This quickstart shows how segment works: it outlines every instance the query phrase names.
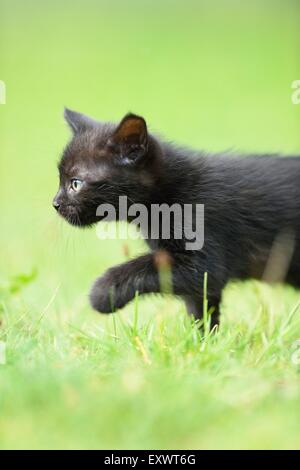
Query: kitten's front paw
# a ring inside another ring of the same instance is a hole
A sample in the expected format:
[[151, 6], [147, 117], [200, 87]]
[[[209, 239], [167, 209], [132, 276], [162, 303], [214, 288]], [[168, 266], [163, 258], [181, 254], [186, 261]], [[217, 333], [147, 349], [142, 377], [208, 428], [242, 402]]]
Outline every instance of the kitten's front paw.
[[111, 268], [101, 277], [96, 280], [91, 290], [90, 295], [90, 302], [92, 307], [99, 312], [104, 313], [113, 313], [117, 309], [122, 307], [126, 304], [128, 300], [122, 297], [122, 289], [118, 281], [118, 273], [115, 272], [116, 268]]

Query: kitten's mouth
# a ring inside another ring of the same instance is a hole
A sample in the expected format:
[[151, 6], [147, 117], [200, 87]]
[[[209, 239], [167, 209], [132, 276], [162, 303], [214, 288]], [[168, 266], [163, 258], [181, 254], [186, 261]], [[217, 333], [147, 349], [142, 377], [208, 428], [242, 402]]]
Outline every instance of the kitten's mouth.
[[67, 221], [70, 225], [78, 227], [91, 227], [96, 221], [90, 216], [88, 212], [86, 213], [80, 213], [76, 207], [72, 205], [61, 205], [57, 210], [58, 214]]
[[58, 214], [62, 217], [70, 224], [74, 226], [83, 226], [84, 224], [81, 219], [78, 213], [78, 212], [74, 206], [69, 205], [67, 206], [61, 206], [58, 210]]

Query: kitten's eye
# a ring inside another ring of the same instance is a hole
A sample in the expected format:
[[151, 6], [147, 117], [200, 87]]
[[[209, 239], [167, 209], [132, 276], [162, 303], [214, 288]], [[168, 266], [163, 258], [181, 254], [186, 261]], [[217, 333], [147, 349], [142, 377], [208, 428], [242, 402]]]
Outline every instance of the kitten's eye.
[[74, 178], [74, 179], [71, 180], [70, 188], [74, 191], [76, 191], [76, 192], [80, 190], [82, 186], [83, 182], [82, 180]]

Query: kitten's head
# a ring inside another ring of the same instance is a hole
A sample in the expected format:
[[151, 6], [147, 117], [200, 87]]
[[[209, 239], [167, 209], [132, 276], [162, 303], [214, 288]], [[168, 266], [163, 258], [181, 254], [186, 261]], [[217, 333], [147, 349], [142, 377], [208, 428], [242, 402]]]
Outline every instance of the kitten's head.
[[101, 219], [96, 214], [97, 208], [100, 204], [109, 203], [117, 209], [119, 204], [119, 196], [127, 196], [130, 202], [145, 202], [153, 190], [158, 177], [161, 157], [161, 149], [153, 137], [148, 134], [146, 123], [143, 118], [133, 114], [126, 115], [118, 125], [99, 122], [79, 113], [66, 109], [64, 116], [73, 133], [72, 139], [66, 148], [59, 164], [59, 170], [60, 184], [58, 192], [54, 198], [53, 205], [60, 215], [73, 225], [84, 226], [90, 225]]

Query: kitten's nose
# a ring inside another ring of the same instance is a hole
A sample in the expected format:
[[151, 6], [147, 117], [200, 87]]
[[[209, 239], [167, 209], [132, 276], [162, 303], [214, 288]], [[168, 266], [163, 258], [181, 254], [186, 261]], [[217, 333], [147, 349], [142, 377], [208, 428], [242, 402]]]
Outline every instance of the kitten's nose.
[[60, 207], [60, 205], [55, 199], [53, 202], [53, 206], [56, 211], [58, 211]]
[[57, 211], [59, 210], [61, 206], [62, 192], [61, 188], [60, 188], [54, 197], [52, 204], [55, 210]]

